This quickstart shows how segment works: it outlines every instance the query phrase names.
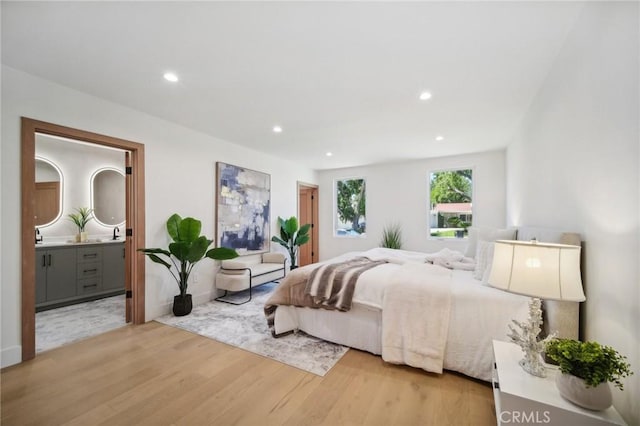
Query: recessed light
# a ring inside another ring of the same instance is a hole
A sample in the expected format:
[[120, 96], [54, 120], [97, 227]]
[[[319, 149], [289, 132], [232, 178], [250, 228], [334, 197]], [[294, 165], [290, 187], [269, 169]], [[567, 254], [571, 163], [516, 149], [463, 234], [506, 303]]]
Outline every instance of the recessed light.
[[429, 92], [425, 91], [426, 92], [422, 92], [419, 96], [419, 99], [422, 100], [427, 100], [431, 98], [432, 96], [433, 95]]
[[438, 141], [442, 141], [446, 138], [443, 137], [445, 136], [439, 135], [435, 137], [435, 140]]
[[177, 75], [171, 72], [167, 72], [164, 74], [164, 78], [168, 81], [173, 82], [177, 82], [178, 80], [178, 79]]
[[332, 152], [327, 152], [326, 155], [327, 157], [331, 157], [333, 155]]
[[283, 130], [281, 126], [275, 125], [277, 126], [274, 126], [272, 130], [273, 130], [274, 133], [281, 133]]

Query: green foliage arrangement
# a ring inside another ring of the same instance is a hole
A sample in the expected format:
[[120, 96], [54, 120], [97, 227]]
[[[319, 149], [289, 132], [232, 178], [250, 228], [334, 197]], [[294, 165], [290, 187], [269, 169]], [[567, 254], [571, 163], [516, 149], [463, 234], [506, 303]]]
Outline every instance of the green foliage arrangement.
[[[189, 276], [194, 266], [205, 257], [216, 260], [232, 259], [238, 256], [235, 250], [227, 248], [214, 248], [207, 250], [213, 241], [201, 235], [201, 221], [190, 217], [182, 219], [178, 214], [173, 214], [166, 223], [166, 229], [173, 242], [169, 244], [168, 250], [159, 248], [149, 248], [137, 249], [147, 255], [153, 262], [165, 265], [179, 286], [181, 297], [186, 296]], [[176, 273], [171, 269], [175, 267]]]
[[81, 207], [79, 208], [75, 208], [76, 213], [68, 214], [69, 219], [78, 227], [78, 232], [84, 232], [86, 224], [93, 219], [92, 215], [93, 209], [86, 207]]
[[278, 243], [287, 249], [291, 259], [291, 269], [296, 268], [296, 256], [298, 247], [303, 245], [310, 240], [309, 231], [311, 226], [310, 224], [306, 224], [299, 227], [297, 217], [293, 216], [285, 220], [278, 216], [278, 223], [280, 230], [280, 237], [274, 236], [272, 237], [271, 241]]
[[546, 355], [558, 363], [562, 373], [570, 374], [583, 379], [588, 387], [594, 387], [604, 382], [611, 382], [622, 391], [623, 385], [620, 380], [633, 374], [625, 357], [609, 346], [603, 346], [596, 342], [582, 342], [571, 339], [554, 339], [546, 346]]
[[394, 249], [402, 249], [402, 237], [401, 226], [398, 224], [390, 224], [392, 225], [384, 226], [383, 233], [380, 245], [382, 247]]
[[466, 203], [471, 202], [472, 186], [472, 169], [466, 169], [464, 170], [444, 171], [432, 173], [430, 185], [430, 200], [432, 204], [439, 203]]

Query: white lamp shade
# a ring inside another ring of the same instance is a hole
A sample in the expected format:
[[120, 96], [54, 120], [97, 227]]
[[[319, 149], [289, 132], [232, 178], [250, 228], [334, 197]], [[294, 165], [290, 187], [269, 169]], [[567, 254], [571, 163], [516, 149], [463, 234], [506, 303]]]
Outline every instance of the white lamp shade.
[[580, 246], [531, 242], [499, 240], [495, 242], [494, 257], [489, 282], [491, 286], [510, 292], [543, 299], [559, 300], [580, 302], [585, 300], [582, 286], [580, 270]]

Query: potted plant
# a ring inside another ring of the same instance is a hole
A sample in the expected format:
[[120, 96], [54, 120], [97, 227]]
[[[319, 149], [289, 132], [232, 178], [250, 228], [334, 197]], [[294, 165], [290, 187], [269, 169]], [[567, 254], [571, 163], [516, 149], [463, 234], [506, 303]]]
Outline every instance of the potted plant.
[[556, 384], [561, 395], [566, 399], [582, 407], [593, 410], [603, 410], [612, 405], [612, 397], [609, 382], [613, 383], [618, 389], [623, 390], [623, 385], [620, 380], [633, 374], [625, 357], [609, 346], [603, 346], [596, 342], [582, 342], [570, 339], [552, 339], [545, 348], [547, 356], [558, 363], [561, 373], [556, 376]]
[[205, 257], [216, 260], [232, 259], [238, 256], [235, 250], [227, 248], [214, 248], [207, 250], [213, 241], [201, 235], [201, 221], [190, 217], [182, 219], [178, 214], [174, 214], [167, 220], [166, 227], [167, 231], [173, 242], [169, 244], [168, 250], [160, 248], [144, 248], [139, 250], [149, 257], [153, 262], [165, 265], [178, 284], [180, 293], [174, 297], [173, 310], [174, 315], [179, 316], [188, 315], [192, 309], [192, 299], [191, 294], [187, 294], [188, 280], [194, 266]]
[[78, 233], [76, 235], [76, 242], [84, 242], [88, 240], [88, 234], [85, 230], [85, 227], [88, 222], [93, 219], [92, 214], [93, 210], [87, 207], [82, 207], [78, 208], [75, 208], [76, 213], [68, 214], [69, 219], [76, 225], [78, 229]]
[[296, 254], [299, 246], [302, 246], [310, 240], [309, 231], [311, 226], [310, 224], [306, 224], [299, 227], [297, 217], [293, 216], [285, 220], [278, 216], [278, 223], [280, 230], [280, 237], [274, 236], [272, 237], [271, 241], [278, 243], [287, 249], [291, 259], [291, 269], [297, 268], [296, 261]]
[[382, 247], [394, 249], [402, 249], [402, 237], [401, 226], [398, 224], [390, 224], [392, 225], [384, 226], [383, 233], [380, 245]]

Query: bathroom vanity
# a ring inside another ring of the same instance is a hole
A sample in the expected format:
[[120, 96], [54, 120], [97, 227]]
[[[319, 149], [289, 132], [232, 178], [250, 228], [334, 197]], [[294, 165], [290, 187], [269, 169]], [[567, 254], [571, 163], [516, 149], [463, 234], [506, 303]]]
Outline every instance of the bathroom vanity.
[[124, 241], [105, 241], [86, 243], [49, 243], [36, 245], [36, 311], [40, 311], [125, 293], [125, 276]]

